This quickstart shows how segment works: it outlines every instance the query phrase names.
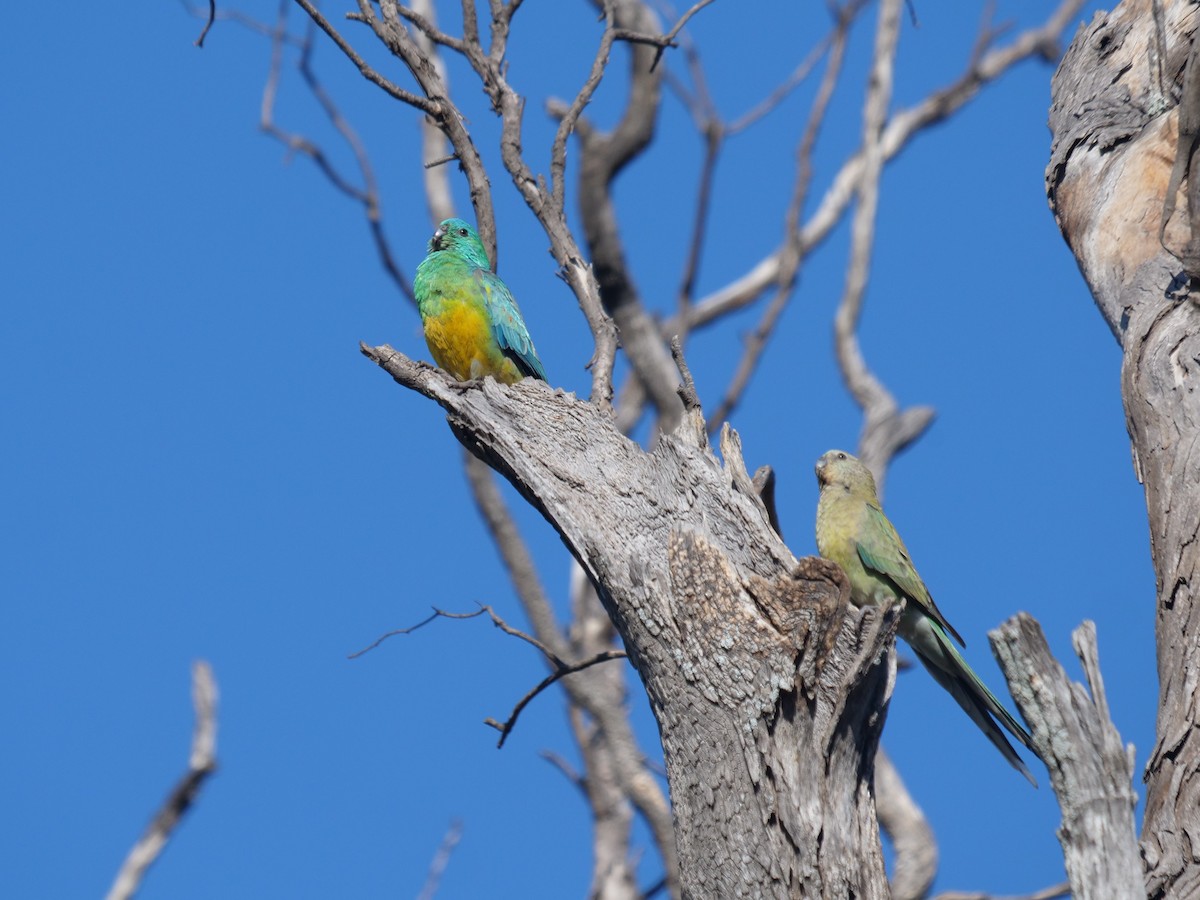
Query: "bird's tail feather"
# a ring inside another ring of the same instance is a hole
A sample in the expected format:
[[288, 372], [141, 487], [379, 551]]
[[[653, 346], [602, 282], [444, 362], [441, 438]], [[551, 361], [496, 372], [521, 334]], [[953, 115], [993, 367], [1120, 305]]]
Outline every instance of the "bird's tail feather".
[[932, 641], [909, 641], [918, 657], [940, 685], [950, 694], [1009, 762], [1036, 787], [1036, 781], [998, 725], [1002, 725], [1015, 738], [1036, 754], [1029, 734], [1025, 729], [969, 667], [949, 638], [932, 621], [926, 637], [933, 637]]

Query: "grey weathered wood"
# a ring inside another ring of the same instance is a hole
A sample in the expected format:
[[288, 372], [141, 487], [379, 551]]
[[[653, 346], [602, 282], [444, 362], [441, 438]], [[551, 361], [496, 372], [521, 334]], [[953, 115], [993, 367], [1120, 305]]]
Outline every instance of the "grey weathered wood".
[[[1157, 592], [1156, 618], [1159, 684], [1157, 739], [1145, 773], [1148, 790], [1141, 840], [1148, 893], [1153, 897], [1200, 897], [1200, 728], [1200, 609], [1196, 591], [1200, 576], [1200, 306], [1179, 279], [1184, 267], [1157, 240], [1166, 190], [1177, 152], [1178, 111], [1176, 104], [1200, 9], [1186, 0], [1128, 0], [1109, 14], [1101, 13], [1079, 30], [1054, 79], [1050, 123], [1054, 138], [1046, 185], [1054, 214], [1103, 315], [1123, 349], [1122, 390], [1136, 473], [1145, 488]], [[1165, 244], [1178, 252], [1195, 232], [1185, 202], [1178, 202], [1165, 232]]]
[[1099, 668], [1094, 623], [1086, 622], [1073, 634], [1076, 651], [1084, 665], [1090, 691], [1070, 681], [1050, 651], [1040, 627], [1030, 616], [1021, 612], [989, 635], [1014, 697], [1030, 729], [1035, 748], [1046, 765], [1063, 814], [1058, 834], [1073, 895], [1076, 900], [1133, 900], [1145, 894], [1135, 834], [1132, 747], [1126, 749], [1110, 718]]
[[508, 388], [491, 381], [459, 383], [386, 347], [362, 349], [402, 384], [440, 403], [462, 444], [502, 473], [552, 524], [591, 578], [646, 688], [659, 723], [675, 815], [683, 897], [888, 897], [872, 789], [872, 763], [895, 674], [888, 649], [896, 624], [894, 613], [853, 609], [841, 570], [818, 558], [795, 559], [778, 537], [743, 465], [735, 432], [723, 435], [724, 464], [708, 447], [703, 420], [692, 411], [648, 453], [618, 432], [610, 417], [593, 405], [529, 379]]

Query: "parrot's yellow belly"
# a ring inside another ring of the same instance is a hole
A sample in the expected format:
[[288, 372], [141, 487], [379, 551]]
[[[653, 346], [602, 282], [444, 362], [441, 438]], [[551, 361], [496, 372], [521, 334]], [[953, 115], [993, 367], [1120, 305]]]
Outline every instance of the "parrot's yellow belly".
[[431, 353], [437, 364], [460, 380], [479, 378], [489, 374], [499, 381], [510, 384], [520, 380], [522, 376], [512, 361], [503, 354], [496, 342], [485, 311], [472, 303], [448, 301], [443, 303], [438, 313], [424, 320], [424, 334]]
[[856, 535], [860, 532], [863, 509], [859, 504], [831, 502], [835, 496], [822, 493], [818, 506], [817, 545], [821, 556], [838, 564], [846, 575], [851, 587], [851, 602], [857, 606], [878, 606], [889, 605], [898, 599], [892, 586], [867, 570], [858, 554]]

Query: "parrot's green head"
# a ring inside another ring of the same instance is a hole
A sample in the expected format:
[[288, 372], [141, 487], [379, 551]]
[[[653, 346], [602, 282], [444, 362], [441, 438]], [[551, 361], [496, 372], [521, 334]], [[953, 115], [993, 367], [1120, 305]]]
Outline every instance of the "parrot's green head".
[[450, 252], [477, 267], [490, 270], [490, 262], [479, 235], [471, 225], [459, 218], [448, 218], [441, 223], [428, 243], [428, 253], [443, 251]]
[[840, 488], [847, 493], [873, 499], [876, 495], [876, 488], [874, 478], [870, 470], [851, 454], [841, 450], [829, 450], [816, 461], [815, 470], [818, 482], [822, 491], [831, 488]]

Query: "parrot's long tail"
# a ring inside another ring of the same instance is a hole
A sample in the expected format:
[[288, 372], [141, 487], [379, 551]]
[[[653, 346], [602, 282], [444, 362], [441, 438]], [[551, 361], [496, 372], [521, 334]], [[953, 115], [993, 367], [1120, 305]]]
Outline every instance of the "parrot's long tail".
[[934, 678], [956, 701], [1008, 761], [1036, 787], [1036, 781], [997, 723], [1003, 726], [1011, 735], [1036, 754], [1029, 734], [971, 669], [959, 653], [952, 640], [936, 622], [922, 616], [915, 629], [901, 629], [916, 632], [904, 635], [921, 661]]

